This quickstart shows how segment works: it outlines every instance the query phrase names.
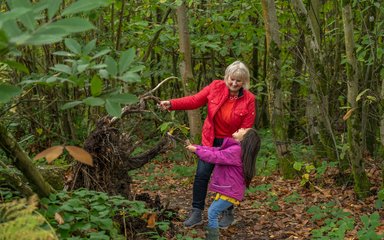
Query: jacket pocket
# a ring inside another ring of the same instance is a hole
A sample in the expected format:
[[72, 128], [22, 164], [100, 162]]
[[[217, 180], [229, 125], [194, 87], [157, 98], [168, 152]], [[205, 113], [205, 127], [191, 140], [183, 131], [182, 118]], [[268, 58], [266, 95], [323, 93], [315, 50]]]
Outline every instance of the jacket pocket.
[[240, 110], [235, 110], [234, 113], [236, 117], [241, 118], [242, 118], [248, 115], [249, 111], [248, 113], [248, 110], [244, 109], [238, 109]]

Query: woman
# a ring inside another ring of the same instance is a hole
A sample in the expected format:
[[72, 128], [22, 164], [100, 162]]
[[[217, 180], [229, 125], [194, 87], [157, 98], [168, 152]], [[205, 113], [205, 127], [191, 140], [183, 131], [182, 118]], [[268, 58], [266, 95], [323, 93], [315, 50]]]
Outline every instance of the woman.
[[[209, 85], [194, 95], [176, 99], [161, 101], [159, 106], [164, 110], [192, 110], [207, 105], [207, 116], [204, 122], [202, 130], [202, 145], [212, 147], [221, 147], [224, 138], [231, 137], [234, 132], [241, 128], [252, 128], [255, 118], [255, 96], [247, 90], [250, 82], [250, 76], [248, 68], [240, 61], [236, 61], [227, 67], [225, 73], [224, 80], [215, 80]], [[198, 163], [193, 186], [193, 193], [192, 210], [190, 216], [184, 222], [184, 227], [192, 227], [202, 224], [202, 211], [204, 210], [208, 184], [214, 165], [203, 161], [199, 159]], [[219, 223], [219, 228], [226, 228], [234, 222], [233, 207], [223, 213], [223, 217]]]

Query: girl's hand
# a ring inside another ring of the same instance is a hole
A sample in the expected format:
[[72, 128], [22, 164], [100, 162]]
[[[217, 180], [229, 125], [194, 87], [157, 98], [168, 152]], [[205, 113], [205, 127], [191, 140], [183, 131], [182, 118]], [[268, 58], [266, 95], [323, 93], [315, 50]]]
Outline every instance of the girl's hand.
[[161, 110], [170, 110], [168, 109], [172, 106], [171, 105], [170, 101], [166, 100], [167, 101], [160, 101], [160, 103], [158, 105]]
[[186, 148], [188, 150], [191, 152], [194, 152], [192, 153], [196, 152], [197, 147], [191, 144], [189, 145], [187, 145]]

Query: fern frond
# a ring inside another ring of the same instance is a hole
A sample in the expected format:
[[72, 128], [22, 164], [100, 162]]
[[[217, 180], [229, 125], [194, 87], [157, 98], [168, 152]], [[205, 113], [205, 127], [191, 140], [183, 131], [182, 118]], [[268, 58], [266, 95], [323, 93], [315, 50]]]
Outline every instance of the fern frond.
[[31, 197], [29, 200], [25, 199], [16, 200], [8, 203], [0, 204], [0, 240], [24, 240], [31, 239], [29, 240], [38, 239], [46, 239], [48, 240], [57, 239], [54, 230], [51, 228], [48, 230], [42, 227], [44, 224], [50, 226], [42, 215], [35, 213], [37, 206], [37, 197]]

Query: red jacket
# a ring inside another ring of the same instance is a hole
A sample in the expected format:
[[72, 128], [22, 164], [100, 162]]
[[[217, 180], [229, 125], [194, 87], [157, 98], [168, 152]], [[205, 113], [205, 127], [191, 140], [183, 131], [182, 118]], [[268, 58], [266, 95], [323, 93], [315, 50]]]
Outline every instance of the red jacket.
[[[202, 133], [202, 144], [206, 146], [213, 146], [214, 138], [215, 128], [213, 119], [221, 106], [229, 98], [229, 90], [224, 81], [222, 80], [214, 80], [211, 84], [201, 90], [201, 91], [194, 95], [170, 100], [171, 104], [170, 110], [192, 110], [203, 106], [207, 104], [207, 116], [204, 122]], [[243, 90], [243, 94], [237, 100], [232, 111], [232, 123], [231, 131], [234, 132], [241, 128], [249, 128], [253, 126], [256, 114], [255, 113], [255, 96], [247, 90]]]

